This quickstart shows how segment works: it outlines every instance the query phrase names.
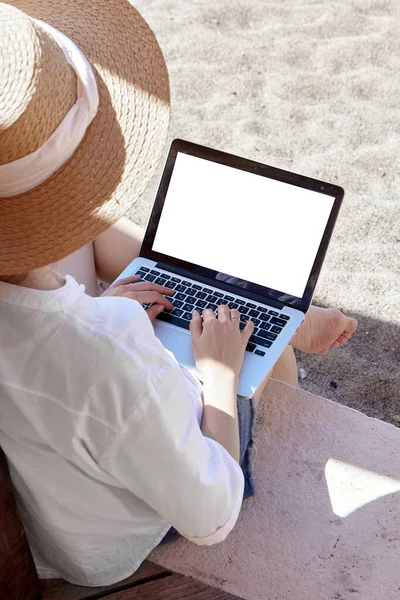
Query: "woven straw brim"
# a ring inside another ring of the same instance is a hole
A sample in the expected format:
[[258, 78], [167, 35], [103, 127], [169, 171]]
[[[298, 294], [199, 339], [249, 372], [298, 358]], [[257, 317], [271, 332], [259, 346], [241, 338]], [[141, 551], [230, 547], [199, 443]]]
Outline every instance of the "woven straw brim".
[[81, 50], [91, 63], [97, 79], [100, 99], [99, 109], [83, 140], [71, 159], [44, 184], [26, 193], [11, 198], [0, 198], [0, 276], [22, 273], [57, 261], [93, 240], [123, 215], [145, 190], [163, 150], [169, 121], [169, 89], [168, 76], [163, 56], [153, 33], [139, 14], [127, 0], [109, 0], [105, 2], [90, 0], [22, 0], [9, 3], [32, 17], [43, 20], [66, 34]]

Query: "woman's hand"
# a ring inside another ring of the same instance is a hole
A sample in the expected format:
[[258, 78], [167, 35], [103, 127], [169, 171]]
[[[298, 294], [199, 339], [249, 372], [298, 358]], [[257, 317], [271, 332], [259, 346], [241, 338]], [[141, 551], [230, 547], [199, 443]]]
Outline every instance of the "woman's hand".
[[215, 373], [215, 369], [231, 372], [237, 378], [240, 372], [243, 362], [246, 345], [254, 329], [254, 324], [248, 320], [242, 332], [239, 327], [240, 319], [240, 314], [238, 310], [229, 308], [225, 305], [220, 305], [218, 309], [218, 319], [210, 308], [203, 311], [203, 322], [198, 312], [194, 310], [190, 328], [193, 351], [197, 368], [204, 375], [209, 372]]
[[171, 310], [173, 306], [169, 299], [165, 298], [165, 295], [172, 296], [174, 291], [158, 284], [146, 281], [140, 282], [140, 275], [135, 275], [120, 279], [114, 282], [101, 296], [118, 296], [125, 297], [136, 300], [143, 305], [151, 303], [153, 305], [146, 309], [147, 316], [152, 320], [165, 308]]

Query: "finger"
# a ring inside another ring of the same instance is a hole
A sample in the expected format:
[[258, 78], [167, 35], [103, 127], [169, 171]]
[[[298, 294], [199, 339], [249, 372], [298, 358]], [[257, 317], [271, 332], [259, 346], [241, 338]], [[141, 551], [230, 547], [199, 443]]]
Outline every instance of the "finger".
[[247, 320], [246, 324], [243, 330], [242, 329], [242, 334], [246, 342], [247, 343], [252, 334], [254, 330], [254, 324], [251, 320]]
[[161, 294], [165, 294], [171, 296], [175, 293], [174, 290], [164, 286], [150, 282], [144, 281], [142, 282], [136, 283], [132, 285], [132, 291], [156, 291]]
[[189, 326], [191, 335], [193, 340], [197, 340], [200, 336], [202, 332], [202, 320], [200, 315], [197, 310], [194, 310], [192, 315], [192, 319]]
[[145, 310], [150, 320], [154, 320], [158, 314], [164, 310], [164, 305], [159, 304], [155, 304]]
[[213, 311], [214, 310], [206, 308], [208, 309], [203, 310], [202, 317], [203, 315], [203, 324], [211, 321], [215, 319], [215, 316]]
[[228, 322], [230, 321], [231, 313], [230, 309], [225, 305], [219, 305], [218, 308], [218, 319], [223, 322]]
[[232, 309], [230, 313], [230, 315], [231, 321], [239, 327], [241, 319], [241, 315], [239, 311], [236, 309]]
[[141, 292], [126, 292], [124, 295], [127, 297], [133, 298], [142, 304], [148, 304], [153, 303], [160, 304], [164, 306], [169, 309], [173, 309], [173, 305], [169, 299], [162, 295], [154, 291], [150, 291], [148, 292], [145, 291]]
[[140, 279], [140, 275], [133, 275], [127, 277], [116, 280], [110, 287], [113, 287], [122, 286], [134, 283], [139, 281]]

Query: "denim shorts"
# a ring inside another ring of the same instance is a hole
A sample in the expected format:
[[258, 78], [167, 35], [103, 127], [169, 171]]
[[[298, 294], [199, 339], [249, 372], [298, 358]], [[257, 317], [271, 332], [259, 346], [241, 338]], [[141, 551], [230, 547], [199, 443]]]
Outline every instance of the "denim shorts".
[[[256, 406], [254, 398], [246, 399], [238, 397], [237, 401], [238, 413], [238, 420], [240, 444], [240, 465], [242, 469], [244, 477], [244, 487], [243, 500], [255, 494], [255, 486], [253, 470], [253, 456], [254, 443], [253, 436], [256, 419]], [[165, 544], [180, 538], [181, 536], [175, 528], [171, 527], [159, 544]]]

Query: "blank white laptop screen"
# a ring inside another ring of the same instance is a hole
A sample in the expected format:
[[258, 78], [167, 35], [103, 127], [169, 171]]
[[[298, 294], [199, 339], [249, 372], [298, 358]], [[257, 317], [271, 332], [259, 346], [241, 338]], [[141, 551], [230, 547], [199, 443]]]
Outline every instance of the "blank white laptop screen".
[[152, 248], [153, 250], [185, 261], [298, 297], [302, 297], [334, 202], [334, 197], [179, 152], [177, 157]]

